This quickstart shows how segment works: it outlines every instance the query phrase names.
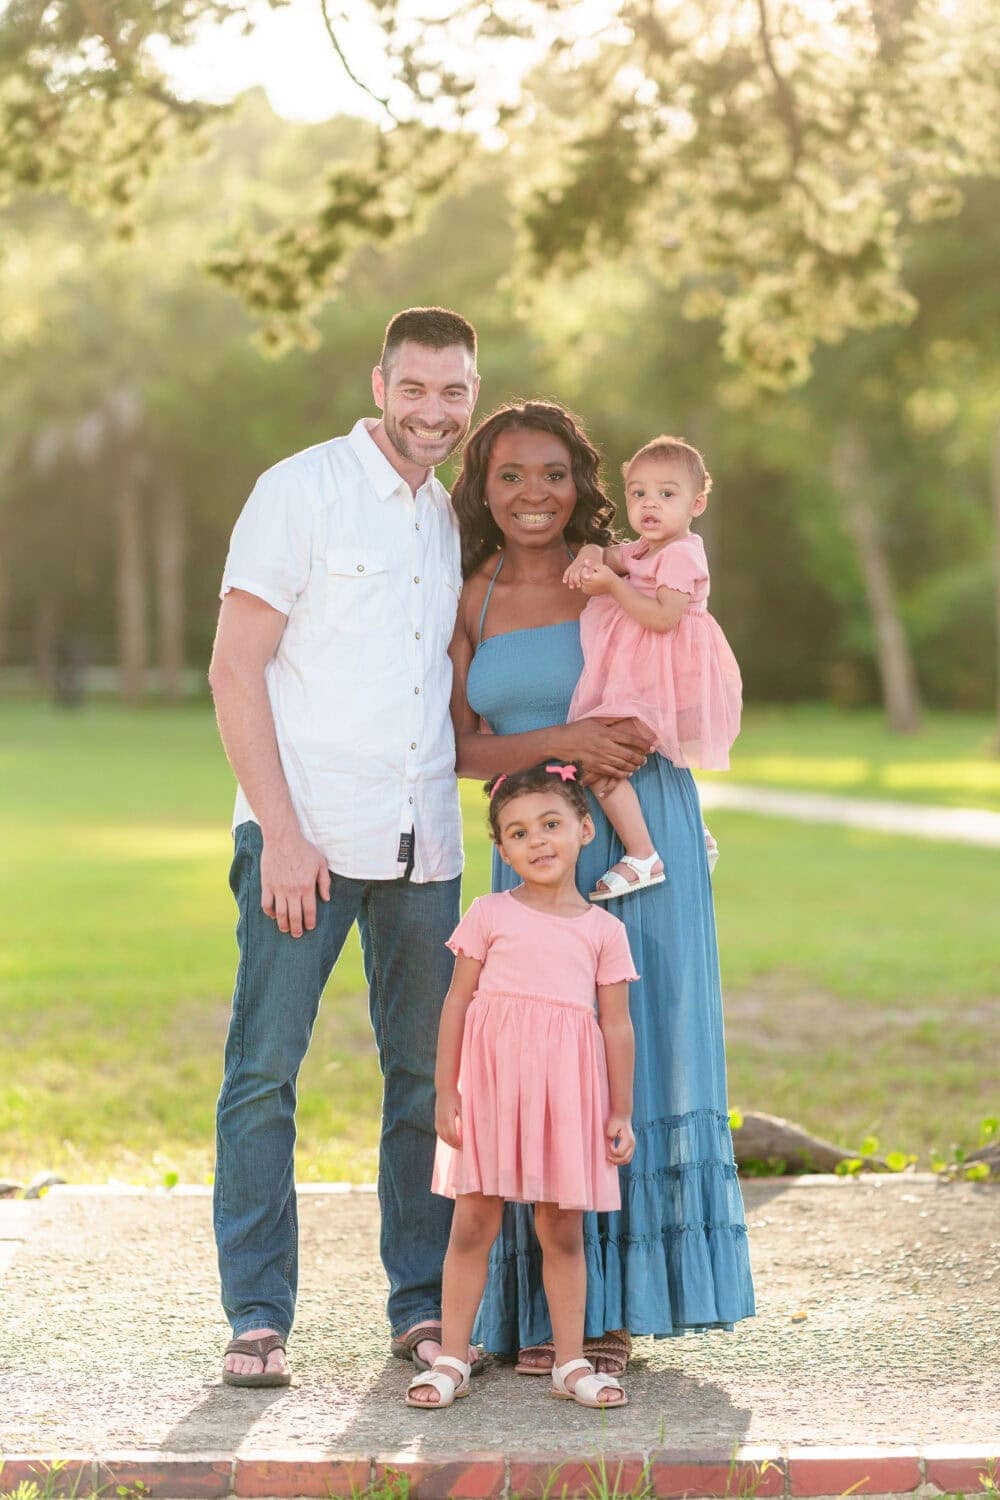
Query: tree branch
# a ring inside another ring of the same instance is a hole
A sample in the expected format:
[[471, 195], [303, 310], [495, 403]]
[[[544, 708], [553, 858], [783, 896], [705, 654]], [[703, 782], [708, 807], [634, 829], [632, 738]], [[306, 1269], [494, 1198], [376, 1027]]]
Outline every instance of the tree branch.
[[335, 32], [330, 18], [327, 0], [321, 0], [321, 11], [329, 39], [341, 64], [351, 81], [381, 107], [394, 124], [402, 123], [391, 107], [387, 99], [377, 94], [353, 71]]

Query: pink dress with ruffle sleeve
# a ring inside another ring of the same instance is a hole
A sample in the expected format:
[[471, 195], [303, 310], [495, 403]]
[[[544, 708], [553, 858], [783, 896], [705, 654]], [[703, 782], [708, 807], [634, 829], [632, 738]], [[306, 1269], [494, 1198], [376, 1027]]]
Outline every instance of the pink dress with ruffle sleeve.
[[689, 594], [690, 603], [674, 630], [659, 633], [644, 627], [608, 594], [591, 598], [579, 620], [585, 665], [569, 708], [569, 721], [592, 715], [641, 718], [656, 735], [655, 749], [680, 768], [729, 769], [729, 750], [740, 729], [742, 686], [738, 664], [720, 626], [708, 612], [709, 576], [702, 538], [690, 534], [650, 554], [645, 540], [624, 544], [620, 552], [628, 568], [628, 581], [639, 591], [653, 598], [661, 586]]
[[605, 1048], [595, 1012], [597, 986], [637, 979], [623, 923], [595, 905], [578, 917], [549, 916], [523, 904], [511, 890], [477, 897], [447, 944], [457, 954], [483, 961], [478, 988], [466, 1012], [458, 1086], [462, 1101], [462, 1146], [457, 1151], [438, 1138], [431, 1190], [448, 1198], [474, 1192], [525, 1203], [552, 1202], [566, 1209], [608, 1211], [620, 1208], [619, 1169], [606, 1158], [605, 1127], [610, 1108]]

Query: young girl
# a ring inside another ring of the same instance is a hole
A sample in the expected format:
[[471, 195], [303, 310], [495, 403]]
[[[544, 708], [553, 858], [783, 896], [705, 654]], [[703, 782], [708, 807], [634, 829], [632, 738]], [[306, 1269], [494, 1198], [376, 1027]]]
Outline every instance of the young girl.
[[554, 1340], [553, 1395], [595, 1408], [624, 1406], [627, 1398], [616, 1378], [596, 1373], [582, 1355], [586, 1285], [582, 1212], [620, 1209], [618, 1166], [630, 1161], [636, 1146], [631, 1125], [634, 1042], [628, 1007], [628, 980], [637, 979], [622, 922], [582, 899], [575, 884], [576, 859], [595, 834], [577, 764], [557, 762], [494, 778], [488, 784], [490, 829], [503, 859], [524, 882], [511, 890], [478, 897], [449, 940], [457, 961], [440, 1022], [436, 1076], [438, 1142], [432, 1188], [456, 1202], [443, 1276], [442, 1352], [431, 1370], [412, 1379], [406, 1404], [440, 1410], [469, 1392], [468, 1343], [486, 1279], [489, 1250], [498, 1233], [505, 1200], [533, 1203]]
[[[564, 575], [564, 581], [593, 597], [581, 616], [580, 629], [585, 664], [569, 710], [569, 721], [592, 715], [641, 718], [657, 734], [655, 750], [679, 767], [729, 769], [729, 749], [739, 731], [742, 689], [738, 665], [720, 627], [706, 609], [710, 578], [702, 539], [690, 531], [691, 520], [705, 510], [711, 481], [699, 451], [678, 438], [662, 436], [646, 444], [623, 467], [629, 523], [641, 539], [603, 549], [592, 543], [582, 547]], [[592, 901], [604, 901], [661, 883], [665, 874], [631, 783], [624, 778], [602, 798], [603, 808], [626, 848], [623, 858], [603, 876], [589, 896]], [[718, 851], [706, 828], [705, 833], [711, 868]]]

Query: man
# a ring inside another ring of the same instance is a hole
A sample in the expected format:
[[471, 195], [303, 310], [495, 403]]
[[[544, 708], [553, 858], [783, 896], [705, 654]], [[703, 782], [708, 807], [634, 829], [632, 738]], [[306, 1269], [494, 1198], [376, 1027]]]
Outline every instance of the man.
[[447, 653], [461, 586], [459, 539], [447, 492], [433, 475], [468, 431], [478, 392], [475, 331], [464, 318], [440, 308], [415, 308], [392, 318], [371, 384], [381, 420], [360, 420], [349, 434], [296, 454], [260, 477], [235, 527], [223, 578], [220, 617], [209, 677], [223, 743], [238, 780], [231, 884], [239, 909], [239, 961], [218, 1111], [215, 1221], [224, 1304], [235, 1338], [226, 1352], [224, 1380], [239, 1385], [287, 1385], [285, 1342], [292, 1325], [297, 1283], [297, 1225], [293, 1162], [296, 1081], [325, 984], [354, 921], [358, 921], [384, 1088], [379, 1177], [382, 1258], [390, 1285], [388, 1308], [396, 1353], [431, 1360], [437, 1352], [441, 1272], [452, 1206], [429, 1192], [434, 1149], [433, 1084], [437, 1022], [453, 963], [444, 945], [459, 917], [461, 830], [449, 705], [451, 670]]

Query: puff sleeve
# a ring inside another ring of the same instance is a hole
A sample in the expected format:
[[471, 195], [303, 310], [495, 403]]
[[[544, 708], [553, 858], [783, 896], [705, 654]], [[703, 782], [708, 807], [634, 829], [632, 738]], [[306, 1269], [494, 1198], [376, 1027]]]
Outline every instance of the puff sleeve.
[[445, 944], [456, 956], [466, 957], [482, 962], [485, 958], [490, 939], [489, 924], [481, 898], [476, 898]]
[[697, 586], [708, 581], [708, 568], [703, 544], [700, 537], [693, 534], [664, 546], [657, 562], [655, 577], [657, 587], [664, 587], [690, 594], [694, 593]]
[[609, 913], [604, 913], [608, 920], [601, 935], [601, 942], [597, 965], [596, 984], [600, 986], [636, 980], [640, 977], [635, 968], [629, 945], [625, 926], [620, 920]]

